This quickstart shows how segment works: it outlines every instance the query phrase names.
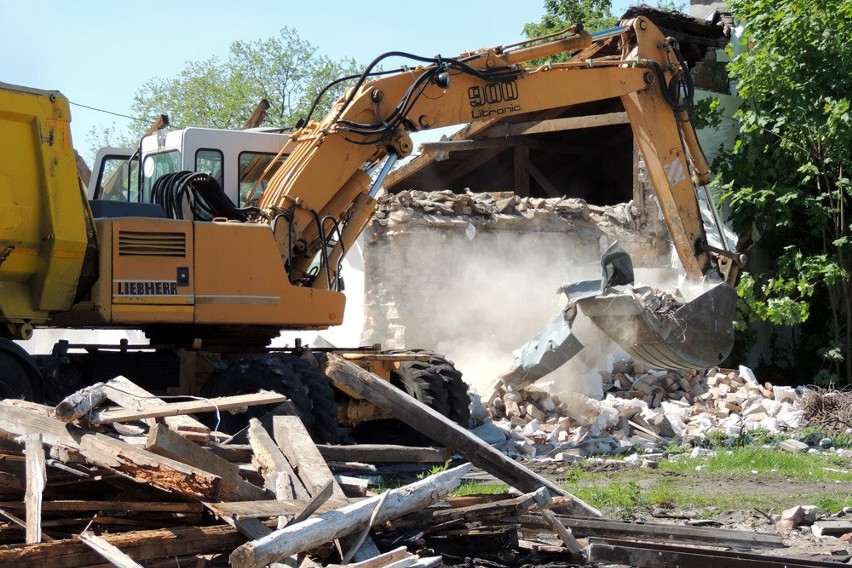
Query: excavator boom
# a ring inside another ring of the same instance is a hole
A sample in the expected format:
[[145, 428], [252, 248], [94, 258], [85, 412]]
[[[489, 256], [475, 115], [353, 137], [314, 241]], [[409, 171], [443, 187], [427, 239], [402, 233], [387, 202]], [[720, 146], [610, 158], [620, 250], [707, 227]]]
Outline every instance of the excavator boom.
[[[708, 276], [725, 281], [704, 300], [682, 310], [669, 326], [626, 294], [613, 299], [602, 287], [594, 297], [584, 298], [579, 306], [613, 339], [633, 355], [668, 368], [704, 367], [720, 363], [732, 346], [733, 288], [737, 272], [733, 254], [720, 254], [708, 246], [695, 186], [709, 180], [709, 172], [688, 114], [691, 85], [688, 72], [674, 40], [667, 39], [649, 20], [639, 17], [595, 37], [576, 27], [552, 38], [466, 53], [454, 58], [421, 59], [426, 65], [369, 81], [370, 68], [322, 120], [309, 123], [291, 136], [290, 156], [272, 176], [257, 205], [270, 217], [281, 216], [288, 222], [277, 224], [276, 236], [292, 282], [327, 289], [335, 279], [338, 261], [364, 227], [375, 205], [373, 197], [383, 178], [368, 175], [413, 150], [409, 132], [493, 119], [607, 99], [621, 99], [652, 182], [673, 243], [689, 280], [697, 282]], [[567, 51], [577, 53], [565, 63], [539, 64], [540, 58]], [[594, 57], [604, 42], [618, 42], [620, 55]], [[704, 340], [711, 332], [716, 341]], [[677, 333], [683, 326], [689, 333]]]

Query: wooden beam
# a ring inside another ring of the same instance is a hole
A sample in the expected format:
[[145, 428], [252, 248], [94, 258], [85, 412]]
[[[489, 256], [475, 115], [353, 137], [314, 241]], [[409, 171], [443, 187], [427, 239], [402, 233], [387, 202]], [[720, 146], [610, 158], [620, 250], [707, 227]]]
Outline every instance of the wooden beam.
[[286, 401], [286, 397], [277, 393], [269, 392], [262, 392], [254, 394], [249, 394], [190, 401], [153, 406], [147, 409], [135, 410], [122, 409], [116, 410], [105, 410], [98, 413], [90, 422], [96, 425], [150, 418], [156, 418], [198, 413], [237, 409], [248, 406], [274, 404]]
[[[465, 429], [459, 426], [442, 415], [369, 372], [333, 354], [329, 354], [326, 374], [350, 389], [360, 396], [408, 424], [432, 439], [458, 452], [474, 464], [521, 491], [531, 492], [545, 486], [552, 495], [571, 495], [562, 488], [504, 455]], [[602, 517], [601, 512], [572, 495], [571, 505], [564, 508], [570, 513], [585, 516]]]
[[[221, 525], [206, 527], [174, 527], [163, 529], [107, 534], [101, 537], [138, 562], [158, 558], [178, 556], [186, 554], [212, 554], [230, 551], [245, 542], [245, 538], [230, 526]], [[102, 564], [102, 557], [77, 539], [65, 539], [51, 542], [27, 545], [9, 545], [0, 547], [0, 564], [5, 568], [32, 568], [36, 566], [49, 566], [53, 568], [74, 568]]]
[[149, 451], [175, 460], [214, 474], [221, 478], [221, 500], [226, 501], [238, 501], [272, 499], [273, 494], [241, 478], [238, 466], [208, 451], [162, 424], [157, 424], [149, 431], [145, 447]]
[[481, 134], [480, 138], [502, 138], [508, 136], [522, 136], [536, 134], [551, 133], [572, 130], [622, 124], [630, 124], [626, 111], [606, 114], [561, 118], [512, 124], [507, 123], [499, 128], [493, 128]]
[[310, 495], [315, 495], [325, 484], [332, 482], [332, 495], [342, 504], [346, 501], [346, 497], [340, 486], [335, 482], [333, 474], [328, 466], [324, 457], [312, 440], [306, 428], [298, 416], [274, 416], [273, 421], [273, 435], [276, 442], [288, 458], [294, 461], [293, 465], [299, 476], [303, 481]]
[[264, 122], [267, 116], [267, 112], [270, 107], [270, 102], [266, 99], [261, 99], [258, 103], [250, 116], [242, 128], [242, 130], [259, 127]]
[[[126, 501], [101, 501], [79, 500], [54, 500], [42, 502], [42, 512], [80, 512], [103, 511], [126, 512], [175, 513], [190, 514], [199, 514], [203, 512], [203, 507], [202, 503], [168, 502]], [[25, 507], [24, 502], [0, 502], [0, 509], [20, 509]]]
[[839, 563], [784, 557], [767, 556], [736, 551], [728, 551], [687, 547], [664, 544], [643, 543], [623, 540], [610, 540], [602, 542], [596, 540], [591, 542], [587, 548], [589, 556], [588, 562], [595, 564], [612, 564], [633, 566], [639, 568], [677, 568], [687, 566], [691, 568], [716, 568], [722, 566], [733, 568], [822, 568], [836, 567]]
[[[239, 568], [252, 567], [258, 568], [281, 559], [356, 532], [372, 519], [374, 524], [380, 524], [408, 513], [425, 507], [439, 499], [460, 483], [462, 478], [472, 467], [469, 463], [437, 474], [401, 488], [389, 490], [380, 496], [369, 498], [333, 511], [313, 517], [303, 522], [280, 529], [261, 539], [249, 542], [237, 548], [229, 557], [231, 565]], [[383, 507], [373, 512], [381, 499]]]
[[192, 499], [203, 501], [215, 501], [219, 499], [221, 478], [209, 473], [130, 445], [111, 437], [63, 423], [38, 411], [0, 400], [0, 437], [13, 438], [33, 432], [41, 432], [44, 444], [71, 449], [84, 457], [88, 462], [111, 471], [132, 480], [168, 491], [173, 491]]
[[79, 539], [85, 544], [95, 551], [112, 565], [118, 568], [142, 568], [142, 566], [136, 562], [117, 547], [100, 537], [89, 532], [84, 532], [79, 535]]
[[[727, 529], [656, 524], [640, 524], [622, 521], [595, 519], [582, 519], [560, 516], [559, 520], [578, 537], [625, 538], [663, 541], [702, 546], [783, 548], [784, 544], [780, 535], [775, 533], [742, 531]], [[521, 522], [526, 523], [534, 520], [534, 516], [522, 516]]]
[[540, 514], [549, 527], [554, 531], [574, 558], [577, 559], [582, 558], [582, 549], [575, 538], [570, 529], [565, 526], [556, 516], [552, 511], [546, 510], [542, 510]]
[[275, 492], [277, 499], [282, 500], [296, 500], [307, 501], [312, 497], [305, 486], [295, 472], [285, 456], [262, 425], [258, 419], [254, 418], [250, 420], [248, 432], [249, 441], [254, 449], [255, 455], [253, 460], [265, 481], [265, 487]]
[[349, 446], [317, 445], [320, 455], [327, 461], [378, 463], [444, 463], [451, 458], [452, 453], [448, 448], [432, 447], [412, 447], [393, 445], [371, 444], [358, 444]]
[[562, 197], [563, 195], [547, 178], [530, 160], [526, 165], [528, 174], [544, 189], [545, 193], [547, 193], [549, 197]]
[[44, 451], [41, 434], [32, 433], [25, 436], [26, 472], [26, 478], [27, 482], [25, 495], [26, 511], [26, 543], [41, 543], [42, 537], [41, 519], [42, 515], [42, 498], [47, 479]]
[[107, 397], [104, 391], [104, 383], [100, 382], [78, 391], [64, 398], [54, 409], [54, 416], [63, 422], [69, 423], [91, 412], [105, 401]]
[[[123, 376], [119, 376], [107, 382], [104, 389], [106, 397], [119, 406], [128, 410], [147, 409], [157, 407], [162, 407], [169, 404]], [[172, 429], [194, 441], [208, 441], [210, 436], [210, 428], [190, 416], [181, 415], [164, 417], [163, 421]], [[148, 419], [149, 425], [154, 426], [154, 419]]]

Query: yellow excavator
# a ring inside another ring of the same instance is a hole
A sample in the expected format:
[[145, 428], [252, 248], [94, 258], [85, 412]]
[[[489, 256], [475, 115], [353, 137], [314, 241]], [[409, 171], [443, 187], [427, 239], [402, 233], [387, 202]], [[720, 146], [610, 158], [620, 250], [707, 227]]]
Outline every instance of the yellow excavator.
[[[123, 374], [157, 392], [233, 394], [263, 387], [284, 391], [310, 415], [318, 438], [334, 438], [327, 416], [337, 401], [341, 418], [354, 424], [377, 414], [361, 401], [332, 388], [307, 360], [266, 347], [282, 329], [321, 329], [341, 324], [345, 303], [340, 272], [341, 261], [369, 220], [376, 204], [374, 197], [396, 160], [412, 153], [411, 132], [607, 99], [621, 99], [687, 278], [719, 282], [709, 292], [663, 319], [616, 287], [625, 283], [606, 262], [600, 287], [576, 293], [575, 304], [631, 354], [671, 368], [712, 366], [721, 362], [732, 346], [733, 286], [741, 258], [729, 249], [708, 244], [696, 190], [711, 179], [689, 116], [689, 75], [676, 43], [643, 16], [593, 36], [578, 26], [548, 37], [446, 57], [423, 58], [396, 52], [375, 59], [322, 120], [308, 119], [288, 137], [281, 135], [277, 154], [254, 166], [253, 183], [237, 188], [212, 171], [174, 171], [181, 160], [165, 150], [163, 133], [151, 134], [136, 153], [138, 177], [135, 191], [118, 192], [122, 201], [88, 200], [78, 181], [70, 135], [68, 102], [61, 94], [0, 83], [0, 397], [55, 398], [73, 387]], [[458, 371], [437, 355], [352, 349], [346, 355], [462, 423], [467, 419], [467, 391]], [[56, 345], [50, 355], [30, 355], [15, 341], [30, 338], [34, 327], [85, 329], [142, 329], [150, 345]], [[409, 57], [418, 65], [390, 73], [376, 69], [389, 56]], [[563, 63], [540, 63], [565, 51], [574, 55]], [[596, 56], [604, 45], [616, 47], [614, 54]]]

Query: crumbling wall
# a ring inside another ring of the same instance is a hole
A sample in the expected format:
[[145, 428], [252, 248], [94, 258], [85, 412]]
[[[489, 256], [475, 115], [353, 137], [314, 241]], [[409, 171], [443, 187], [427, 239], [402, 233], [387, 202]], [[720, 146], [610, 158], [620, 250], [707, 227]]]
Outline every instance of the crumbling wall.
[[378, 211], [366, 232], [365, 331], [361, 339], [366, 344], [380, 343], [386, 348], [421, 348], [439, 350], [456, 363], [470, 384], [486, 383], [510, 367], [512, 351], [533, 337], [555, 316], [563, 303], [556, 289], [566, 282], [600, 277], [600, 255], [610, 244], [617, 240], [633, 257], [638, 279], [659, 281], [661, 276], [646, 269], [657, 269], [673, 277], [671, 243], [653, 194], [644, 192], [641, 207], [633, 202], [607, 207], [592, 206], [577, 198], [520, 198], [511, 193], [468, 193], [405, 191], [381, 197]]

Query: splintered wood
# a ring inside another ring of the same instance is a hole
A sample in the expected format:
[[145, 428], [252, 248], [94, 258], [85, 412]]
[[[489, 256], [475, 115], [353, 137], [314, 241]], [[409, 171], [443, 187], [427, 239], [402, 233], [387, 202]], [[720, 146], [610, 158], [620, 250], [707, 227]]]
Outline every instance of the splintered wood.
[[[628, 549], [595, 542], [591, 550], [587, 537], [672, 541], [673, 535], [692, 545], [780, 546], [776, 535], [738, 535], [733, 531], [662, 528], [604, 521], [594, 509], [511, 460], [409, 396], [331, 355], [328, 373], [344, 384], [356, 385], [362, 396], [448, 446], [448, 448], [409, 448], [394, 446], [317, 447], [298, 416], [270, 416], [266, 427], [253, 418], [245, 433], [245, 443], [234, 443], [184, 413], [209, 408], [210, 402], [167, 403], [121, 377], [74, 394], [56, 408], [15, 400], [0, 401], [0, 565], [5, 567], [162, 566], [348, 566], [352, 568], [426, 568], [471, 558], [502, 565], [584, 562], [590, 553], [616, 556]], [[380, 463], [444, 463], [455, 450], [472, 462], [449, 467], [377, 494], [368, 491], [368, 481], [334, 472], [329, 464], [358, 462], [358, 468], [344, 470], [373, 474]], [[475, 465], [504, 480], [525, 494], [458, 498], [448, 497]], [[220, 408], [265, 404], [285, 398], [271, 392], [215, 399]], [[127, 435], [130, 424], [116, 425], [124, 420], [136, 425], [137, 435]], [[120, 408], [101, 408], [109, 400]]]

